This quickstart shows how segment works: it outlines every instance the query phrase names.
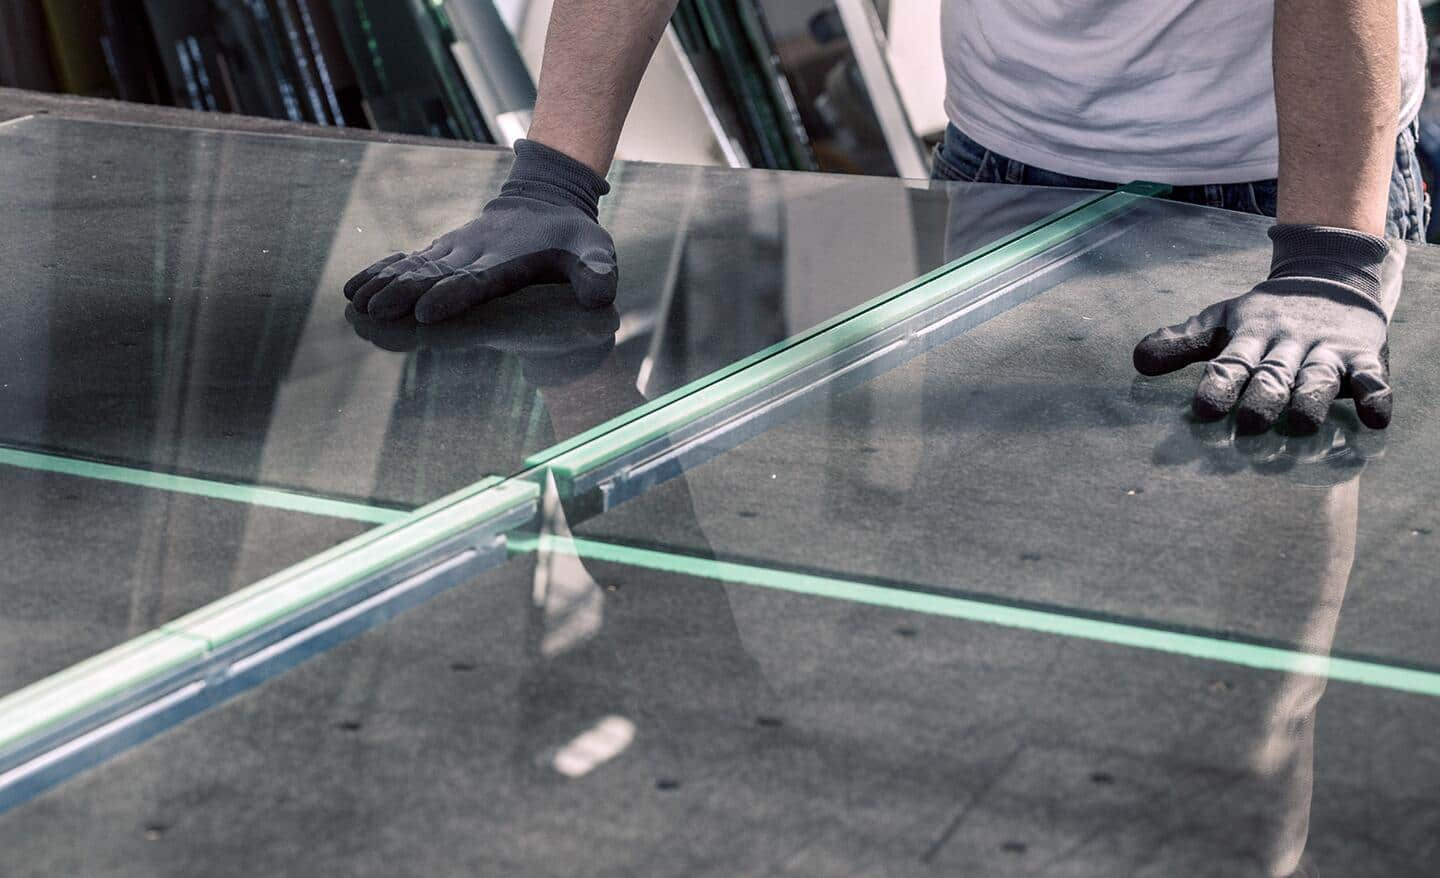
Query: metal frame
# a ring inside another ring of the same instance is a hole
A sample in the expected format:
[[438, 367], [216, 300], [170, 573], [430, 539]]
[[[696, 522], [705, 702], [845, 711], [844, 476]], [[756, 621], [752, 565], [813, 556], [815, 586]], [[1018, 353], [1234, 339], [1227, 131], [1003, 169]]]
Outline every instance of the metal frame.
[[508, 147], [527, 134], [536, 97], [536, 87], [514, 40], [494, 4], [491, 0], [450, 0], [444, 7], [456, 32], [457, 41], [451, 45], [451, 51], [489, 128], [493, 140]]
[[892, 157], [900, 177], [919, 179], [929, 177], [929, 163], [920, 141], [916, 136], [886, 60], [884, 29], [871, 0], [836, 0], [835, 4], [847, 33], [852, 51]]

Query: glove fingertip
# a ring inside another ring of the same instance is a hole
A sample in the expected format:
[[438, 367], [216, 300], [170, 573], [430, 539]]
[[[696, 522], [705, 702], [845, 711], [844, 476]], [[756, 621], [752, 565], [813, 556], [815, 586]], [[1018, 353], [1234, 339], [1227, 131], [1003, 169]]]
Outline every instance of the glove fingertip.
[[1317, 433], [1324, 419], [1315, 419], [1312, 413], [1292, 410], [1287, 414], [1286, 425], [1287, 429], [1291, 434], [1299, 436], [1308, 436]]
[[1236, 410], [1236, 428], [1237, 434], [1248, 435], [1257, 435], [1268, 431], [1275, 422], [1278, 416], [1278, 411], [1274, 411], [1270, 408], [1260, 408], [1244, 405]]
[[1141, 340], [1134, 349], [1132, 357], [1133, 365], [1137, 372], [1144, 376], [1151, 377], [1163, 375], [1182, 367], [1185, 363], [1178, 366], [1172, 364], [1173, 357], [1161, 348], [1160, 343], [1153, 341], [1153, 335]]
[[1136, 346], [1132, 357], [1135, 368], [1140, 374], [1152, 377], [1170, 373], [1195, 363], [1207, 360], [1218, 354], [1229, 341], [1229, 334], [1221, 327], [1213, 328], [1197, 334], [1178, 333], [1174, 327], [1166, 327], [1157, 330], [1144, 337]]
[[580, 263], [570, 274], [571, 285], [580, 304], [587, 309], [598, 309], [612, 305], [616, 299], [618, 288], [618, 270], [612, 267], [605, 271], [595, 271], [586, 265]]
[[1355, 400], [1356, 412], [1362, 424], [1372, 429], [1382, 430], [1387, 428], [1392, 418], [1393, 408], [1393, 393], [1387, 388]]
[[1339, 390], [1339, 381], [1328, 377], [1320, 380], [1305, 382], [1293, 392], [1287, 415], [1287, 427], [1293, 433], [1299, 435], [1308, 435], [1317, 432], [1328, 417], [1330, 408], [1336, 397]]
[[1192, 413], [1198, 420], [1207, 422], [1220, 420], [1228, 414], [1228, 410], [1217, 407], [1212, 401], [1197, 397], [1192, 400]]
[[1235, 399], [1233, 394], [1211, 393], [1205, 384], [1201, 385], [1192, 399], [1191, 409], [1195, 417], [1202, 421], [1215, 421], [1226, 417], [1234, 407]]
[[370, 305], [374, 298], [385, 289], [391, 279], [378, 274], [365, 284], [359, 287], [350, 301], [358, 312], [368, 314], [370, 310]]
[[380, 272], [367, 269], [357, 274], [347, 281], [343, 288], [344, 297], [348, 300], [353, 301], [357, 292], [367, 283], [376, 276]]
[[351, 277], [344, 285], [343, 292], [347, 300], [352, 300], [357, 292], [367, 283], [382, 272], [386, 268], [405, 257], [404, 252], [397, 252], [373, 263]]
[[1317, 432], [1325, 419], [1326, 412], [1320, 411], [1313, 405], [1293, 402], [1286, 416], [1286, 425], [1289, 432], [1298, 435], [1310, 435]]

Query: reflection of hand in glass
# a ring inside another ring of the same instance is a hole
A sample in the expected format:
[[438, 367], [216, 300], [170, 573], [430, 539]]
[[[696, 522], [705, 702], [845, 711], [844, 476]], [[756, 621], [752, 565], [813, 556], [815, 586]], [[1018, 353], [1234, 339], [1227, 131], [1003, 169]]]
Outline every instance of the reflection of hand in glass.
[[[1256, 473], [1274, 477], [1274, 489], [1266, 492], [1270, 503], [1261, 510], [1235, 510], [1239, 514], [1265, 519], [1266, 527], [1252, 540], [1256, 568], [1283, 559], [1283, 581], [1275, 582], [1274, 604], [1284, 608], [1287, 590], [1303, 599], [1292, 610], [1303, 613], [1292, 641], [1297, 652], [1324, 657], [1331, 653], [1355, 552], [1360, 475], [1367, 462], [1384, 454], [1383, 435], [1365, 432], [1347, 410], [1329, 419], [1314, 433], [1278, 431], [1255, 435], [1236, 434], [1236, 418], [1208, 422], [1192, 416], [1154, 449], [1153, 461], [1161, 466], [1193, 466], [1221, 478]], [[1247, 793], [1266, 803], [1249, 839], [1234, 838], [1236, 849], [1247, 848], [1264, 863], [1266, 875], [1285, 876], [1309, 874], [1302, 870], [1308, 835], [1313, 790], [1315, 713], [1326, 688], [1327, 678], [1297, 669], [1274, 687], [1265, 721], [1265, 732], [1251, 752]], [[1215, 529], [1214, 534], [1200, 533], [1202, 539], [1218, 537], [1217, 544], [1234, 548], [1233, 530], [1247, 526], [1248, 518], [1205, 522], [1202, 527]], [[1155, 390], [1137, 379], [1131, 397], [1142, 401]]]
[[[1308, 838], [1314, 776], [1314, 740], [1318, 705], [1326, 689], [1327, 677], [1300, 672], [1288, 675], [1276, 691], [1267, 720], [1266, 736], [1252, 753], [1251, 770], [1274, 792], [1275, 808], [1265, 830], [1260, 853], [1271, 875], [1304, 875], [1301, 869]], [[1296, 577], [1314, 577], [1315, 602], [1296, 639], [1298, 650], [1311, 655], [1328, 656], [1333, 648], [1340, 612], [1354, 559], [1358, 513], [1359, 481], [1351, 477], [1314, 498], [1323, 538], [1309, 558], [1296, 558]], [[1349, 471], [1357, 474], [1362, 463]]]
[[470, 312], [461, 318], [438, 325], [424, 325], [411, 320], [380, 322], [350, 307], [345, 313], [357, 335], [381, 348], [395, 352], [489, 349], [518, 356], [528, 381], [543, 388], [567, 384], [595, 371], [613, 351], [620, 316], [613, 306], [597, 309], [581, 309], [568, 299], [541, 287]]
[[1228, 474], [1251, 470], [1259, 473], [1287, 477], [1287, 481], [1310, 487], [1330, 487], [1353, 480], [1370, 460], [1384, 455], [1384, 435], [1364, 432], [1350, 412], [1342, 412], [1326, 421], [1313, 433], [1297, 432], [1283, 429], [1257, 435], [1237, 431], [1236, 419], [1207, 421], [1191, 416], [1186, 418], [1154, 450], [1153, 461], [1161, 466], [1194, 464], [1207, 473]]
[[616, 297], [618, 274], [614, 241], [597, 220], [599, 199], [610, 190], [605, 180], [585, 165], [539, 143], [523, 140], [516, 143], [516, 159], [500, 195], [489, 203], [477, 219], [438, 238], [428, 246], [411, 254], [397, 253], [375, 263], [346, 282], [344, 292], [356, 311], [384, 321], [413, 315], [421, 324], [444, 321], [476, 306], [536, 284], [569, 283], [577, 300], [586, 307], [608, 307]]
[[552, 288], [540, 286], [487, 304], [456, 320], [437, 325], [420, 324], [413, 320], [378, 321], [349, 307], [345, 312], [357, 335], [386, 350], [401, 352], [454, 353], [460, 358], [447, 368], [473, 372], [476, 385], [489, 380], [490, 362], [485, 356], [468, 356], [493, 352], [517, 356], [527, 382], [540, 389], [555, 435], [574, 436], [604, 420], [609, 414], [627, 411], [646, 401], [635, 388], [633, 375], [616, 352], [616, 336], [621, 318], [613, 306], [597, 309], [582, 309], [566, 296], [558, 296]]

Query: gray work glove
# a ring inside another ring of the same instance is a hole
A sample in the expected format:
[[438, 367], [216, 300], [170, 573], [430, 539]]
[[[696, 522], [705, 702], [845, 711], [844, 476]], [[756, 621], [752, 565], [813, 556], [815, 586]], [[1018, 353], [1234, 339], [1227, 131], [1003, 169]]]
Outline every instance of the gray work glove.
[[618, 278], [616, 254], [612, 237], [598, 224], [598, 201], [610, 190], [606, 181], [584, 164], [537, 142], [517, 140], [513, 168], [498, 197], [488, 203], [478, 218], [438, 238], [427, 247], [412, 254], [396, 253], [375, 263], [346, 282], [344, 292], [356, 311], [384, 321], [413, 314], [420, 323], [441, 322], [484, 302], [540, 283], [569, 283], [581, 305], [592, 308], [608, 306], [615, 300]]
[[1380, 430], [1390, 423], [1393, 399], [1388, 374], [1387, 327], [1398, 296], [1398, 277], [1393, 290], [1382, 290], [1382, 266], [1390, 249], [1385, 239], [1350, 230], [1308, 225], [1277, 224], [1268, 232], [1274, 246], [1270, 277], [1246, 294], [1212, 305], [1183, 323], [1160, 329], [1143, 338], [1134, 350], [1134, 367], [1145, 376], [1161, 375], [1201, 361], [1209, 361], [1192, 403], [1197, 418], [1220, 419], [1234, 409], [1241, 432], [1260, 432], [1274, 425], [1288, 406], [1289, 428], [1297, 432], [1317, 431], [1337, 396], [1352, 396], [1361, 423]]

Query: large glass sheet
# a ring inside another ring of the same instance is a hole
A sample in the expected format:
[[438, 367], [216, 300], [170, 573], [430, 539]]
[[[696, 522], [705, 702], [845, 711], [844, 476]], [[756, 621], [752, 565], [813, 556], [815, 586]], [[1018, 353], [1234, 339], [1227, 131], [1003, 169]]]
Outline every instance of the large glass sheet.
[[[1092, 245], [1003, 291], [1014, 307], [865, 384], [834, 390], [768, 413], [771, 429], [578, 529], [584, 536], [930, 592], [973, 595], [996, 603], [1056, 608], [1065, 613], [1381, 661], [1386, 666], [1440, 668], [1440, 601], [1434, 600], [1433, 571], [1440, 566], [1436, 422], [1440, 380], [1433, 355], [1440, 333], [1435, 291], [1440, 251], [1412, 246], [1390, 344], [1397, 399], [1395, 422], [1386, 433], [1364, 429], [1344, 400], [1317, 436], [1236, 436], [1233, 420], [1204, 425], [1187, 413], [1200, 367], [1159, 378], [1140, 378], [1130, 363], [1134, 343], [1153, 328], [1179, 321], [1214, 301], [1246, 291], [1269, 270], [1265, 219], [1153, 201], [1118, 222], [1095, 230]], [[682, 517], [699, 522], [690, 530], [671, 526]]]
[[1440, 798], [1432, 735], [1440, 713], [1436, 699], [1156, 653], [556, 555], [520, 558], [0, 816], [0, 868], [8, 875], [210, 876], [395, 875], [944, 875], [1389, 876], [1433, 874]]
[[0, 351], [0, 443], [61, 456], [83, 456], [135, 468], [275, 487], [393, 507], [413, 507], [491, 475], [513, 475], [527, 457], [934, 269], [952, 258], [1087, 197], [1078, 191], [976, 186], [929, 189], [896, 181], [642, 165], [619, 165], [602, 214], [619, 247], [622, 285], [614, 310], [582, 312], [563, 288], [541, 288], [494, 302], [449, 325], [379, 324], [347, 311], [340, 289], [351, 274], [393, 250], [414, 248], [473, 217], [504, 180], [509, 153], [176, 130], [34, 118], [0, 127], [0, 176], [7, 181], [6, 209], [0, 216], [0, 306], [5, 314], [6, 344]]
[[0, 465], [0, 544], [0, 592], [6, 609], [0, 615], [0, 697], [157, 627], [371, 528], [376, 522], [121, 483], [82, 475], [17, 467], [6, 458]]

